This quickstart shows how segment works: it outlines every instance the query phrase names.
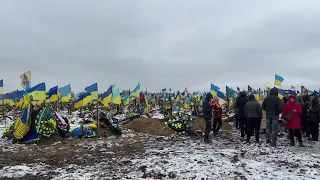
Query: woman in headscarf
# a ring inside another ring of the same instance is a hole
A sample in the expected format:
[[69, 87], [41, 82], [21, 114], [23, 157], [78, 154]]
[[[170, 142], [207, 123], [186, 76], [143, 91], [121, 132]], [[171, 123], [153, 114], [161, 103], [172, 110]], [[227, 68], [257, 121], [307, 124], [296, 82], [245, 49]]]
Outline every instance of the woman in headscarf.
[[216, 97], [215, 97], [212, 102], [212, 116], [214, 121], [213, 122], [213, 130], [214, 134], [217, 134], [220, 129], [222, 126], [222, 118], [221, 120], [222, 112], [222, 108], [220, 104], [219, 103], [219, 99]]
[[291, 142], [291, 146], [295, 146], [294, 136], [297, 136], [299, 143], [299, 145], [303, 147], [304, 146], [303, 144], [301, 130], [300, 116], [302, 113], [302, 109], [300, 103], [297, 103], [296, 100], [296, 96], [294, 95], [290, 95], [288, 99], [288, 102], [285, 106], [281, 116], [281, 119], [284, 119], [286, 122], [286, 128], [288, 129], [289, 133], [290, 140]]

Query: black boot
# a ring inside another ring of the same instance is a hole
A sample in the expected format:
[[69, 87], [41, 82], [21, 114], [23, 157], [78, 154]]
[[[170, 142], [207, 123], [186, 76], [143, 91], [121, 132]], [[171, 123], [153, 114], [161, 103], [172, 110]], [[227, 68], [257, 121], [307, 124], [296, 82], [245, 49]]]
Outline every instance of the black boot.
[[295, 142], [292, 142], [291, 141], [290, 146], [294, 147], [292, 146], [295, 146]]
[[207, 144], [211, 144], [212, 142], [212, 141], [208, 139], [204, 139], [204, 143]]

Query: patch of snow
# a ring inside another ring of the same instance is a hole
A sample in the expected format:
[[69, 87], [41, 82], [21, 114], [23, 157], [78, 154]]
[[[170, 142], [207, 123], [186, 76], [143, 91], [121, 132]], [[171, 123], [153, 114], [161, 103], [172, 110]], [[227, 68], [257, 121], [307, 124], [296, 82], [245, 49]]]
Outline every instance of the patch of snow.
[[23, 177], [27, 175], [38, 175], [45, 170], [45, 166], [43, 165], [33, 164], [35, 165], [28, 165], [21, 164], [23, 165], [11, 166], [7, 166], [3, 167], [0, 171], [0, 177], [5, 178], [16, 178]]

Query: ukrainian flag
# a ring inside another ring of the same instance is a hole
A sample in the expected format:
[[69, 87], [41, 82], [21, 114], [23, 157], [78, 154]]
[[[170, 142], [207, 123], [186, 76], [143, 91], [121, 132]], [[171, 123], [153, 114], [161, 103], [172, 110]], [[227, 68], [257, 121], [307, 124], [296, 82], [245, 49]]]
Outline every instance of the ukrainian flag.
[[259, 92], [254, 90], [253, 94], [256, 100], [259, 101], [260, 99], [260, 93]]
[[217, 94], [220, 89], [219, 87], [213, 84], [211, 84], [211, 90], [210, 91], [213, 96], [213, 97], [217, 96]]
[[1, 104], [4, 104], [4, 93], [3, 84], [3, 80], [0, 80], [0, 101], [2, 101]]
[[121, 103], [121, 98], [119, 88], [117, 89], [114, 91], [113, 90], [112, 97], [112, 103], [115, 104], [120, 105]]
[[123, 100], [124, 100], [124, 104], [125, 106], [129, 104], [130, 102], [130, 96], [128, 95], [126, 96], [125, 96]]
[[186, 97], [185, 99], [184, 108], [187, 109], [189, 108], [190, 101], [189, 97]]
[[80, 109], [83, 105], [83, 97], [84, 93], [80, 93], [75, 96], [74, 104], [74, 108], [76, 109]]
[[93, 100], [97, 100], [98, 98], [98, 87], [97, 83], [93, 84], [92, 85], [85, 88], [86, 91], [91, 94], [91, 99]]
[[52, 87], [47, 93], [47, 102], [54, 102], [58, 101], [58, 86], [54, 86], [56, 87]]
[[24, 91], [17, 91], [17, 95], [16, 102], [15, 102], [17, 107], [21, 107], [24, 101]]
[[219, 99], [219, 104], [223, 104], [224, 102], [225, 97], [226, 98], [225, 94], [220, 91], [217, 92], [217, 96]]
[[277, 86], [282, 87], [282, 83], [284, 80], [284, 78], [276, 74], [275, 75], [274, 85]]
[[71, 88], [70, 84], [68, 85], [67, 85], [58, 89], [58, 93], [61, 99], [61, 102], [68, 102], [70, 101], [72, 96], [71, 95]]
[[41, 103], [46, 100], [46, 88], [45, 83], [41, 83], [33, 87], [28, 90], [29, 93], [28, 94], [32, 96], [32, 100], [37, 101], [40, 103]]
[[135, 87], [130, 96], [132, 97], [139, 98], [140, 98], [140, 83], [137, 83], [139, 84]]
[[109, 103], [113, 102], [112, 101], [112, 90], [113, 86], [110, 86], [108, 90], [104, 93], [103, 93], [101, 97], [103, 105], [106, 107], [109, 107]]
[[14, 106], [15, 105], [16, 97], [16, 93], [18, 92], [14, 91], [13, 92], [7, 93], [4, 98], [5, 104], [7, 104], [11, 106]]
[[277, 88], [278, 93], [278, 97], [281, 99], [284, 99], [282, 98], [286, 96], [286, 95], [285, 91], [281, 89], [279, 89]]
[[183, 98], [183, 100], [186, 96], [186, 92], [184, 91], [185, 92], [181, 93], [181, 98]]

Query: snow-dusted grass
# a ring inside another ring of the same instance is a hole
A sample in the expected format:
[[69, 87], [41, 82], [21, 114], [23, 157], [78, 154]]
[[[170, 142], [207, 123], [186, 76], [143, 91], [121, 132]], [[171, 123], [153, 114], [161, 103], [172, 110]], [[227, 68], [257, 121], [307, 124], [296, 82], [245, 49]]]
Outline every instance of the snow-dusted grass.
[[24, 176], [29, 175], [37, 175], [44, 174], [46, 169], [45, 165], [37, 164], [29, 165], [21, 164], [23, 165], [11, 166], [7, 166], [3, 167], [0, 171], [0, 177], [5, 178], [19, 178], [19, 177], [23, 179]]
[[[0, 178], [7, 178], [18, 177], [22, 178], [26, 175], [44, 175], [44, 173], [48, 173], [56, 179], [96, 179], [119, 178], [126, 179], [130, 178], [135, 179], [154, 179], [158, 178], [167, 179], [226, 179], [224, 180], [232, 179], [289, 179], [294, 180], [307, 179], [320, 179], [320, 146], [318, 142], [305, 142], [306, 147], [289, 147], [285, 138], [279, 139], [279, 147], [273, 148], [264, 143], [264, 136], [262, 136], [261, 144], [247, 144], [240, 141], [238, 132], [234, 131], [230, 134], [221, 136], [213, 139], [213, 143], [209, 145], [204, 144], [201, 139], [197, 139], [186, 137], [163, 137], [147, 135], [126, 130], [122, 136], [117, 138], [113, 136], [106, 138], [97, 138], [83, 141], [77, 144], [78, 147], [86, 147], [98, 153], [109, 155], [113, 157], [109, 159], [102, 159], [93, 165], [89, 166], [71, 164], [67, 164], [63, 167], [56, 168], [41, 164], [23, 164], [16, 166], [9, 166], [3, 167], [0, 171]], [[110, 148], [120, 148], [126, 144], [134, 144], [142, 143], [142, 152], [128, 156], [124, 155], [116, 156], [117, 152], [110, 151]], [[4, 139], [0, 139], [0, 146], [3, 151], [11, 151], [14, 153], [21, 148], [26, 148], [30, 145], [20, 145], [14, 144]], [[85, 158], [89, 161], [93, 158], [91, 154], [87, 155], [74, 157], [77, 158]], [[61, 145], [61, 141], [50, 146]]]

